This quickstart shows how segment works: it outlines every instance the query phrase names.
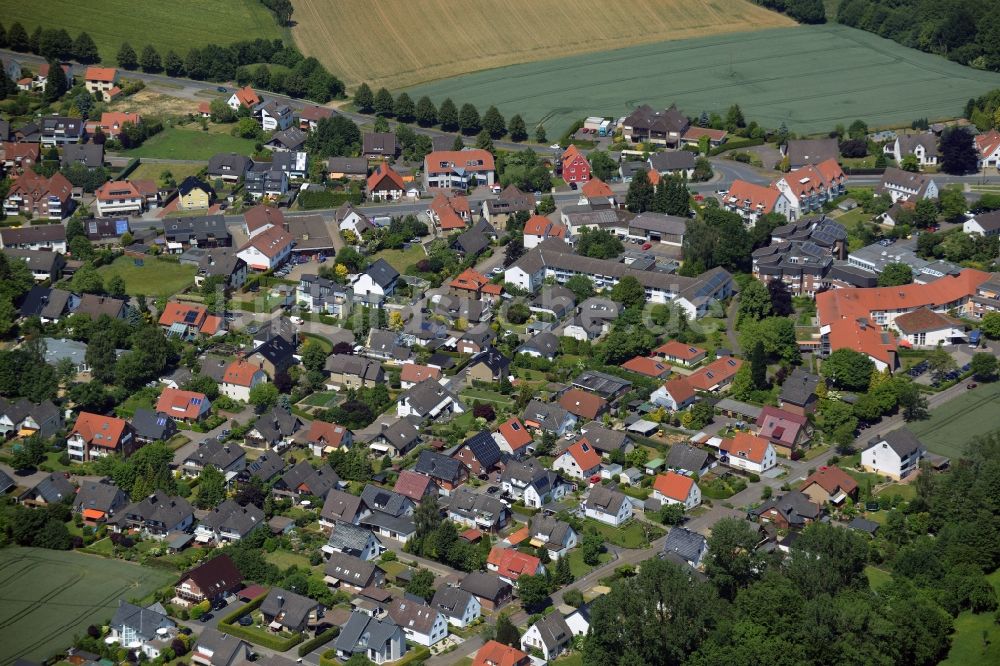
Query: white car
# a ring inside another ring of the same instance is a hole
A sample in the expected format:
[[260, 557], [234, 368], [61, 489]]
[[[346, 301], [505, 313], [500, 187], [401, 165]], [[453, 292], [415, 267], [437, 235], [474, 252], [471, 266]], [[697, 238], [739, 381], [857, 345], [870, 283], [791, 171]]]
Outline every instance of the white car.
[[305, 322], [304, 321], [301, 317], [295, 316], [290, 316], [289, 319], [293, 324], [297, 325], [301, 325]]
[[492, 270], [492, 274], [497, 275], [501, 274], [504, 272], [503, 268], [498, 266], [499, 267], [494, 267]]

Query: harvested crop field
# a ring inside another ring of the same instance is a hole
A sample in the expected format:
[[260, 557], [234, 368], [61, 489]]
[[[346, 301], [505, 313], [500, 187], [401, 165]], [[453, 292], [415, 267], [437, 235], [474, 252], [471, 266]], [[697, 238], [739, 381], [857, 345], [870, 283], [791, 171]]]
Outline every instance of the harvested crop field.
[[114, 64], [117, 52], [123, 42], [129, 42], [138, 54], [146, 44], [152, 44], [163, 57], [172, 48], [183, 58], [191, 47], [201, 48], [210, 43], [225, 45], [237, 41], [258, 38], [281, 38], [284, 33], [269, 10], [258, 0], [227, 0], [223, 2], [207, 2], [203, 0], [173, 0], [169, 2], [135, 2], [131, 0], [45, 0], [41, 2], [27, 2], [23, 0], [0, 0], [0, 14], [7, 29], [15, 21], [20, 22], [29, 34], [39, 25], [45, 28], [65, 28], [73, 39], [83, 30], [92, 37], [104, 62]]
[[176, 577], [167, 572], [143, 567], [135, 564], [76, 553], [29, 548], [5, 548], [0, 553], [0, 632], [0, 663], [9, 664], [20, 658], [40, 663], [55, 652], [70, 644], [74, 635], [83, 634], [89, 624], [101, 624], [111, 619], [120, 599], [127, 601], [144, 598], [157, 588], [173, 582]]
[[293, 0], [295, 25], [291, 30], [296, 43], [305, 54], [315, 56], [350, 87], [366, 80], [373, 87], [385, 86], [392, 89], [481, 70], [632, 45], [773, 27], [795, 25], [789, 18], [743, 0], [621, 0], [613, 4], [599, 0], [510, 0], [500, 4], [481, 1], [459, 5], [441, 0], [408, 1], [404, 0], [339, 0], [333, 9], [329, 0]]
[[1000, 86], [1000, 74], [967, 68], [935, 55], [923, 53], [859, 30], [834, 24], [759, 31], [660, 43], [501, 68], [430, 83], [410, 89], [411, 96], [430, 95], [437, 103], [449, 96], [457, 104], [471, 102], [482, 110], [494, 103], [507, 117], [520, 112], [530, 127], [542, 122], [550, 139], [559, 136], [574, 121], [590, 115], [624, 116], [642, 102], [661, 108], [673, 103], [689, 115], [698, 115], [703, 110], [724, 113], [731, 104], [739, 103], [746, 117], [774, 129], [785, 123], [793, 131], [812, 133], [830, 131], [836, 124], [862, 118], [872, 127], [906, 124], [917, 118], [942, 119], [959, 115], [966, 100]]

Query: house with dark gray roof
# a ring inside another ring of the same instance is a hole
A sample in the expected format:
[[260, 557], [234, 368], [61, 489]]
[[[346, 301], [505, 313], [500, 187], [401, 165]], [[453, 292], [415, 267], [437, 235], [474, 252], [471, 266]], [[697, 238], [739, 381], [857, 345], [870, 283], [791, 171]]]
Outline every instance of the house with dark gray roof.
[[106, 520], [114, 516], [116, 512], [125, 507], [129, 501], [128, 495], [109, 479], [99, 481], [83, 480], [74, 498], [73, 507], [75, 512], [83, 514], [84, 519], [94, 522]]
[[466, 381], [470, 385], [477, 381], [484, 382], [499, 382], [509, 376], [511, 360], [495, 347], [490, 346], [473, 355], [466, 367]]
[[804, 415], [814, 411], [818, 400], [816, 393], [817, 386], [822, 379], [818, 376], [797, 366], [782, 384], [779, 400], [779, 406], [785, 410], [797, 414]]
[[503, 457], [500, 448], [490, 432], [484, 429], [464, 441], [452, 455], [469, 469], [471, 474], [475, 476], [495, 470], [501, 463]]
[[407, 652], [406, 638], [403, 629], [391, 619], [379, 619], [360, 611], [354, 611], [333, 644], [337, 657], [345, 662], [358, 653], [376, 664], [380, 664], [401, 659]]
[[835, 137], [825, 139], [790, 139], [782, 147], [782, 151], [788, 159], [790, 169], [797, 169], [809, 165], [815, 165], [831, 159], [839, 161], [840, 157], [839, 143]]
[[435, 593], [429, 605], [445, 617], [449, 624], [462, 628], [466, 627], [481, 616], [482, 604], [472, 593], [457, 587], [446, 585], [439, 588]]
[[609, 455], [615, 451], [619, 451], [623, 453], [630, 453], [634, 448], [634, 444], [629, 436], [624, 432], [608, 428], [596, 421], [591, 421], [580, 428], [581, 435], [586, 437], [591, 446], [603, 455]]
[[215, 439], [204, 441], [184, 459], [182, 466], [184, 474], [189, 477], [197, 477], [206, 467], [211, 466], [221, 471], [229, 481], [239, 472], [245, 468], [246, 462], [245, 451], [234, 442], [222, 442]]
[[276, 405], [270, 410], [259, 416], [253, 427], [246, 435], [246, 445], [258, 448], [273, 448], [278, 451], [288, 445], [293, 435], [303, 427], [303, 421], [292, 412]]
[[353, 282], [354, 295], [370, 302], [378, 303], [392, 294], [400, 275], [388, 262], [380, 258], [374, 262]]
[[36, 404], [25, 398], [21, 398], [11, 401], [0, 397], [0, 435], [6, 436], [17, 433], [38, 434], [45, 439], [56, 434], [63, 424], [61, 410], [49, 400]]
[[578, 534], [569, 524], [553, 516], [537, 515], [531, 518], [529, 524], [529, 531], [531, 540], [542, 544], [548, 552], [550, 558], [555, 560], [567, 554], [569, 550], [575, 547], [578, 542]]
[[459, 584], [459, 588], [469, 592], [479, 600], [484, 610], [488, 612], [493, 612], [512, 600], [513, 596], [513, 587], [494, 573], [474, 571], [469, 573]]
[[666, 458], [665, 467], [680, 472], [700, 476], [709, 470], [712, 465], [708, 452], [702, 448], [698, 448], [685, 444], [675, 444], [670, 450]]
[[448, 622], [443, 614], [427, 604], [423, 598], [408, 594], [400, 598], [394, 598], [386, 604], [386, 611], [389, 617], [398, 625], [403, 628], [406, 639], [426, 647], [435, 645], [448, 636]]
[[539, 620], [526, 631], [520, 640], [521, 649], [525, 651], [538, 650], [546, 660], [551, 660], [569, 648], [572, 642], [573, 634], [561, 613], [557, 611], [551, 613]]
[[16, 487], [16, 483], [7, 473], [0, 469], [0, 495], [4, 495]]
[[532, 399], [525, 408], [522, 419], [526, 427], [552, 432], [560, 437], [575, 427], [577, 423], [577, 417], [555, 403], [547, 403]]
[[393, 160], [399, 153], [399, 147], [395, 134], [391, 132], [364, 132], [363, 139], [362, 155], [369, 159], [386, 159]]
[[120, 511], [110, 523], [119, 532], [135, 529], [154, 538], [163, 539], [168, 533], [187, 531], [194, 522], [193, 508], [186, 499], [179, 497], [171, 497], [162, 491], [156, 491], [148, 497], [133, 502]]
[[334, 470], [327, 465], [323, 465], [318, 468], [313, 468], [307, 461], [303, 460], [283, 474], [271, 489], [277, 497], [288, 497], [295, 498], [311, 496], [324, 499], [327, 493], [339, 485], [340, 479]]
[[209, 160], [206, 175], [212, 179], [219, 179], [229, 182], [237, 182], [245, 177], [248, 172], [253, 168], [255, 162], [249, 157], [233, 153], [220, 153], [212, 156]]
[[358, 388], [369, 387], [385, 382], [385, 376], [381, 364], [376, 360], [348, 354], [332, 354], [327, 358], [324, 369], [328, 374], [327, 385], [328, 390], [336, 390], [342, 388]]
[[927, 455], [927, 449], [913, 433], [907, 428], [901, 428], [890, 432], [883, 436], [870, 439], [867, 448], [862, 451], [860, 464], [865, 470], [897, 480], [903, 479], [918, 469], [920, 460]]
[[205, 628], [198, 636], [197, 641], [191, 652], [192, 661], [203, 666], [236, 666], [249, 662], [252, 651], [250, 644], [234, 636], [216, 630], [212, 628]]
[[176, 434], [178, 430], [177, 423], [169, 415], [144, 408], [137, 408], [131, 421], [137, 440], [145, 443], [168, 440]]
[[[79, 301], [79, 297], [66, 290], [37, 285], [32, 287], [22, 300], [19, 313], [21, 317], [39, 317], [43, 323], [57, 322], [71, 310], [75, 308]], [[5, 251], [9, 258], [14, 252], [31, 252], [29, 251]], [[45, 254], [60, 256], [56, 253], [46, 252]]]
[[325, 553], [339, 552], [368, 561], [373, 560], [386, 549], [369, 528], [342, 521], [334, 521], [328, 542], [320, 549]]
[[285, 462], [283, 458], [278, 454], [272, 451], [265, 451], [256, 459], [247, 463], [246, 467], [237, 477], [242, 481], [248, 481], [252, 478], [257, 478], [265, 484], [269, 483], [284, 470]]
[[572, 385], [577, 388], [596, 394], [608, 401], [612, 401], [629, 390], [633, 383], [619, 377], [595, 370], [586, 370], [573, 380]]
[[292, 127], [287, 129], [275, 132], [266, 145], [273, 150], [278, 151], [299, 151], [305, 144], [308, 134], [300, 129]]
[[708, 550], [707, 540], [702, 535], [682, 527], [672, 527], [668, 533], [665, 541], [663, 551], [665, 557], [671, 553], [679, 557], [686, 563], [695, 568], [700, 567]]
[[651, 155], [648, 160], [648, 167], [662, 175], [682, 175], [687, 178], [691, 178], [695, 167], [696, 157], [694, 153], [687, 150], [679, 150], [677, 151], [665, 151], [657, 152]]
[[477, 256], [489, 246], [490, 240], [488, 236], [478, 229], [472, 228], [460, 234], [453, 243], [452, 248], [467, 258], [472, 258]]
[[195, 531], [195, 540], [200, 543], [209, 544], [217, 544], [237, 542], [265, 523], [264, 511], [252, 504], [242, 506], [231, 499], [226, 499], [222, 503], [211, 509], [207, 515], [201, 519]]
[[537, 358], [543, 358], [552, 361], [559, 352], [559, 338], [548, 330], [535, 335], [519, 346], [516, 350], [515, 354], [525, 354]]
[[600, 485], [592, 487], [586, 500], [584, 506], [586, 516], [610, 525], [618, 526], [631, 519], [633, 512], [632, 504], [622, 492]]
[[774, 524], [780, 529], [801, 528], [819, 519], [822, 509], [821, 505], [812, 502], [808, 496], [798, 491], [790, 491], [767, 500], [760, 506], [750, 512], [762, 522], [770, 522]]
[[403, 417], [390, 424], [382, 423], [379, 432], [371, 439], [369, 446], [372, 450], [381, 455], [402, 456], [416, 447], [422, 440], [420, 425], [420, 419], [416, 417]]
[[75, 164], [81, 164], [90, 170], [103, 167], [104, 157], [104, 144], [88, 143], [86, 144], [68, 144], [62, 147], [61, 163], [62, 167], [67, 168]]
[[397, 399], [397, 416], [402, 417], [414, 416], [420, 419], [447, 420], [452, 414], [460, 414], [465, 411], [465, 407], [454, 394], [434, 379], [428, 378], [416, 384], [399, 395]]
[[227, 226], [223, 215], [207, 215], [209, 216], [168, 218], [164, 219], [164, 233], [167, 243], [167, 250], [178, 254], [182, 249], [192, 246], [203, 248], [220, 247], [232, 247], [232, 236]]
[[140, 644], [136, 651], [140, 651], [149, 659], [154, 659], [159, 656], [164, 648], [169, 646], [170, 640], [176, 636], [176, 623], [167, 616], [162, 606], [158, 604], [148, 607], [140, 607], [119, 599], [119, 605], [109, 625], [110, 636], [122, 644]]
[[415, 523], [413, 517], [415, 506], [413, 500], [397, 492], [369, 484], [364, 487], [361, 498], [368, 513], [361, 520], [361, 525], [370, 528], [377, 536], [390, 538], [405, 543], [415, 534]]
[[475, 492], [466, 487], [461, 487], [441, 502], [447, 509], [448, 518], [457, 523], [464, 526], [490, 532], [500, 532], [509, 522], [511, 515], [510, 511], [503, 502], [487, 494]]
[[324, 580], [330, 587], [338, 587], [353, 591], [359, 591], [366, 588], [379, 588], [385, 584], [385, 573], [375, 562], [362, 559], [344, 552], [330, 550], [332, 551], [324, 551], [327, 559], [324, 569]]
[[321, 511], [319, 521], [321, 526], [332, 528], [337, 522], [345, 522], [357, 525], [368, 512], [360, 497], [335, 488], [328, 492]]
[[20, 503], [44, 504], [53, 504], [63, 502], [70, 502], [73, 498], [77, 489], [62, 473], [53, 472], [43, 478], [36, 484], [17, 498]]
[[293, 633], [303, 632], [309, 626], [316, 624], [324, 606], [309, 598], [278, 587], [273, 587], [268, 594], [261, 605], [260, 609], [267, 623]]

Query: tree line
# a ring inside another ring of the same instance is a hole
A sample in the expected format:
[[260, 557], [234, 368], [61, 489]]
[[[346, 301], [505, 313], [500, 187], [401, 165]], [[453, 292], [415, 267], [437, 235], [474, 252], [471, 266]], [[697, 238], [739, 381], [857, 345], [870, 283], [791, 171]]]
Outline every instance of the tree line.
[[752, 0], [757, 4], [766, 8], [783, 13], [800, 23], [813, 24], [821, 24], [827, 22], [823, 0]]
[[882, 0], [842, 0], [838, 7], [836, 18], [839, 23], [867, 31], [892, 40], [905, 46], [940, 55], [959, 63], [990, 71], [1000, 71], [1000, 4], [994, 0], [944, 0], [937, 2], [927, 2], [923, 0], [895, 0], [889, 3]]

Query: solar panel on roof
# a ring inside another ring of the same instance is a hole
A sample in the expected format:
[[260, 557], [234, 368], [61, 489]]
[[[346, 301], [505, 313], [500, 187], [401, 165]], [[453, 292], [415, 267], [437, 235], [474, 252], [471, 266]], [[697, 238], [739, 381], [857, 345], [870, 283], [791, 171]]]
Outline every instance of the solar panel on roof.
[[184, 323], [193, 323], [197, 317], [197, 312], [193, 310], [186, 312], [184, 319]]

